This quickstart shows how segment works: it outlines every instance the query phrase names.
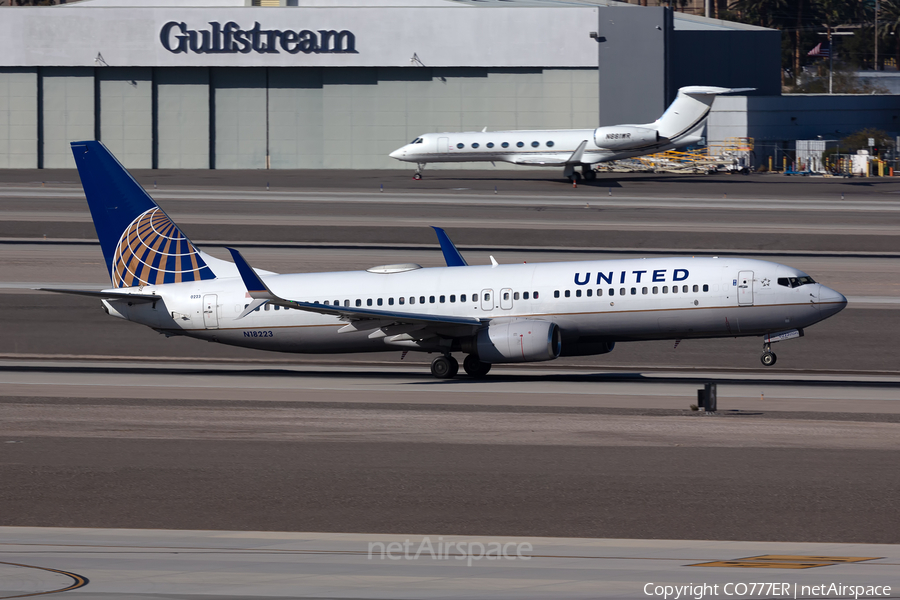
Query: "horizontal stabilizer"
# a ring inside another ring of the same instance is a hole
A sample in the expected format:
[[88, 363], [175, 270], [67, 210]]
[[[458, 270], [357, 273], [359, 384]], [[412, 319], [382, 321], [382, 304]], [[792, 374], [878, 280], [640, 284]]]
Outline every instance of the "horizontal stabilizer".
[[87, 290], [69, 289], [35, 288], [36, 290], [57, 293], [76, 295], [106, 299], [126, 299], [133, 302], [155, 302], [163, 299], [161, 296], [152, 294], [137, 294], [122, 292], [94, 291]]

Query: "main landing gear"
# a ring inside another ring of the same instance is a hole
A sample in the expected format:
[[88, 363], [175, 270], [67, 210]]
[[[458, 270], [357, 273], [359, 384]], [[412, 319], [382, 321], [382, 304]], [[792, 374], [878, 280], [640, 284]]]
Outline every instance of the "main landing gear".
[[763, 352], [760, 358], [763, 365], [767, 367], [772, 366], [776, 363], [777, 357], [775, 353], [771, 351], [771, 347], [769, 343], [764, 344]]
[[422, 176], [421, 171], [423, 170], [427, 163], [417, 163], [417, 169], [413, 177], [414, 180], [421, 180]]
[[575, 170], [575, 165], [570, 164], [565, 166], [563, 175], [567, 179], [574, 182], [579, 182], [582, 178], [586, 181], [591, 181], [595, 180], [597, 176], [595, 171], [592, 166], [587, 164], [581, 165], [581, 173]]
[[[456, 376], [459, 370], [459, 363], [452, 355], [446, 354], [435, 358], [431, 364], [431, 372], [434, 377], [441, 379], [450, 379]], [[463, 366], [466, 372], [470, 377], [477, 378], [485, 377], [491, 368], [491, 364], [482, 362], [473, 355], [468, 355], [464, 361]]]

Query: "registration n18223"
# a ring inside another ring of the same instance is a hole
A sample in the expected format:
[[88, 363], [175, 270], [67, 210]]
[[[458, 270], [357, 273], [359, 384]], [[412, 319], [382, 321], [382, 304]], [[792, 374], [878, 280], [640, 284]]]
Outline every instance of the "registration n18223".
[[274, 333], [270, 330], [245, 330], [243, 333], [244, 337], [253, 338], [267, 338], [274, 337]]

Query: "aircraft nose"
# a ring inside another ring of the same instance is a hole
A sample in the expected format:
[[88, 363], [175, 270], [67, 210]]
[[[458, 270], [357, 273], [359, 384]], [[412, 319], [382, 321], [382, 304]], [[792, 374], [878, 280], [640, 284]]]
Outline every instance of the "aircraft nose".
[[404, 150], [405, 146], [400, 148], [399, 148], [389, 154], [390, 157], [396, 159], [401, 159], [404, 154]]
[[818, 296], [818, 302], [817, 307], [832, 314], [839, 312], [845, 308], [847, 304], [847, 299], [843, 294], [825, 286], [820, 285]]

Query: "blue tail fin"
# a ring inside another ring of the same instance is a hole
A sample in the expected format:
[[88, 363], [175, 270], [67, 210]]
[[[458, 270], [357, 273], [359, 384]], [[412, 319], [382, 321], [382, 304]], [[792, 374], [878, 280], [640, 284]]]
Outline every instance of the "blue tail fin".
[[71, 142], [72, 150], [113, 286], [119, 288], [214, 279], [215, 275], [205, 262], [193, 244], [106, 148], [101, 142], [95, 141]]

